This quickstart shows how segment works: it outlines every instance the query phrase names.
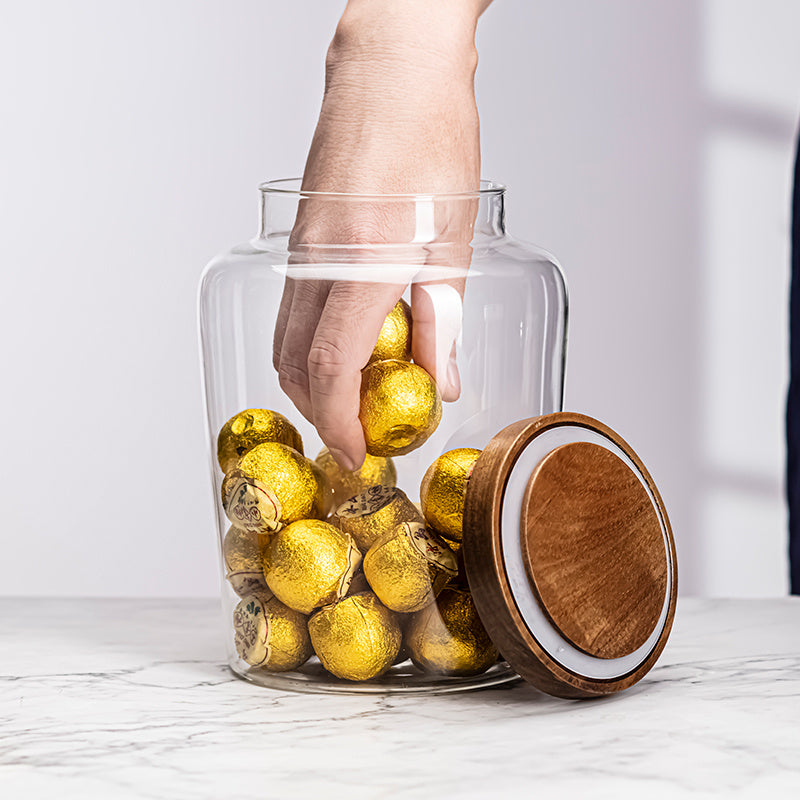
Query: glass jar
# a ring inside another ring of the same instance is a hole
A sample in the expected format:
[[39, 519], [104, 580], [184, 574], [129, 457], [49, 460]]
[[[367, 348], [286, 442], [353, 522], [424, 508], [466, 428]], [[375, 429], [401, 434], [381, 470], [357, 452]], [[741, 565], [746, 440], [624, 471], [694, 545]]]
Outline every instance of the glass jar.
[[[302, 192], [299, 180], [280, 180], [261, 185], [261, 229], [257, 237], [212, 260], [202, 276], [199, 299], [201, 346], [229, 664], [236, 674], [264, 686], [311, 691], [380, 692], [450, 691], [503, 683], [517, 676], [488, 640], [472, 603], [460, 551], [462, 497], [476, 456], [499, 430], [519, 420], [562, 410], [568, 294], [560, 267], [548, 252], [509, 237], [505, 227], [505, 187], [485, 181], [477, 192], [446, 195], [363, 195]], [[280, 354], [293, 349], [319, 361], [313, 342], [323, 301], [327, 297], [327, 323], [350, 339], [357, 328], [372, 336], [362, 357], [360, 414], [375, 471], [360, 480], [342, 473], [330, 454], [317, 457], [324, 445], [316, 428], [302, 415], [288, 394], [302, 395], [303, 372], [273, 356], [274, 338]], [[373, 320], [376, 308], [393, 311], [383, 328]], [[367, 364], [380, 327], [384, 348]], [[297, 498], [307, 490], [317, 498], [304, 506]], [[365, 492], [354, 501], [347, 496], [354, 488]], [[328, 521], [324, 524], [299, 522], [303, 517]], [[426, 369], [409, 366], [413, 355]], [[393, 306], [401, 296], [409, 305]]]

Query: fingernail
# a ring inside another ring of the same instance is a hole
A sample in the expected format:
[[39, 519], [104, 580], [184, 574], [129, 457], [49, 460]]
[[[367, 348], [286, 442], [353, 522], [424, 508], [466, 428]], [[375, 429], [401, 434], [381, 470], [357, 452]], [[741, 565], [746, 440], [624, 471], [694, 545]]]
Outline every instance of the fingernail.
[[357, 468], [354, 461], [349, 456], [339, 449], [330, 448], [330, 451], [336, 461], [342, 469], [351, 472]]

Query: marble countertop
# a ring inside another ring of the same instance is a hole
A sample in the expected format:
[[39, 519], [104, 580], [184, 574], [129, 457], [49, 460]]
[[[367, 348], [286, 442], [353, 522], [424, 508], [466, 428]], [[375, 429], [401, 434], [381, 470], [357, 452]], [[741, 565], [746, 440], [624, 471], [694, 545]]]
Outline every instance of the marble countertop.
[[196, 600], [0, 600], [0, 797], [5, 798], [255, 798], [456, 798], [542, 797], [555, 791], [566, 797], [800, 797], [800, 598], [774, 600], [681, 600], [671, 639], [659, 663], [641, 683], [621, 695], [594, 701], [566, 701], [545, 696], [523, 683], [477, 692], [430, 696], [326, 696], [273, 692], [236, 679], [224, 663], [222, 620], [216, 602]]

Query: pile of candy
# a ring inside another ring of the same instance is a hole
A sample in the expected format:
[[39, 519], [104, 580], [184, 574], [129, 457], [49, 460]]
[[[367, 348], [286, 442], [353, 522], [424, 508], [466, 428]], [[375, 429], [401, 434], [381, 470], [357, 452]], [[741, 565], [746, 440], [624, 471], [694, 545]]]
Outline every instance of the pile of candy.
[[467, 586], [460, 554], [464, 500], [469, 476], [480, 451], [466, 448], [445, 452], [427, 469], [420, 488], [419, 508], [396, 485], [397, 476], [392, 458], [418, 448], [435, 430], [441, 418], [441, 400], [433, 379], [411, 360], [411, 321], [409, 307], [401, 300], [386, 319], [369, 363], [362, 372], [360, 417], [369, 452], [363, 465], [352, 473], [341, 469], [326, 448], [313, 461], [305, 456], [300, 434], [285, 416], [265, 409], [243, 410], [225, 423], [218, 436], [218, 460], [223, 473], [222, 504], [231, 525], [222, 544], [228, 580], [240, 598], [233, 619], [237, 655], [251, 667], [276, 672], [298, 669], [315, 653], [323, 667], [336, 677], [356, 681], [372, 679], [409, 658], [419, 670], [442, 675], [473, 675], [487, 670], [499, 656], [481, 623]]

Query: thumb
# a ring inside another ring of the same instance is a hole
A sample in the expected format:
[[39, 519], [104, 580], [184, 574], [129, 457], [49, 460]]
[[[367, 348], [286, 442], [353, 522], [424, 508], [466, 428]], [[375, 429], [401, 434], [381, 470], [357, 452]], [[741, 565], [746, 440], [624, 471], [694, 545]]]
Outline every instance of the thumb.
[[436, 381], [444, 402], [454, 402], [460, 395], [460, 378], [456, 362], [456, 342], [461, 331], [463, 307], [462, 297], [464, 288], [464, 279], [451, 279], [438, 282], [414, 283], [411, 288], [412, 330], [412, 349], [414, 361], [425, 369]]

